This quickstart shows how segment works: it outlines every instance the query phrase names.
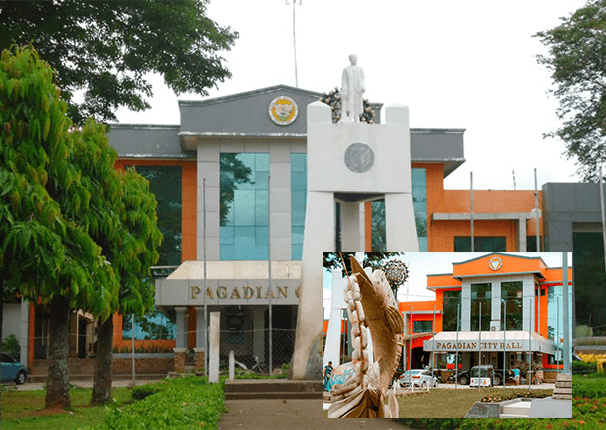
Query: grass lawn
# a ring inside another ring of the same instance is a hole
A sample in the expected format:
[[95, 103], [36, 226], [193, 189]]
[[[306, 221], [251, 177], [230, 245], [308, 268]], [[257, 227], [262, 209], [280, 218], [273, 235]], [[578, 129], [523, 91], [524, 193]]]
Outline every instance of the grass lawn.
[[[71, 410], [45, 410], [44, 407], [46, 390], [28, 391], [2, 391], [2, 430], [18, 429], [75, 429], [87, 425], [95, 425], [105, 420], [106, 410], [104, 406], [89, 407], [92, 389], [73, 388], [71, 392], [72, 406]], [[113, 388], [112, 392], [117, 404], [123, 404], [130, 401], [131, 395], [129, 388]]]
[[[476, 389], [445, 389], [435, 388], [428, 391], [428, 392], [397, 397], [399, 405], [399, 418], [464, 418], [471, 408], [474, 403], [489, 395], [494, 395], [501, 396], [511, 393], [524, 391], [524, 389], [514, 388], [500, 389], [484, 388], [479, 391]], [[324, 411], [324, 416], [327, 417], [327, 411]]]

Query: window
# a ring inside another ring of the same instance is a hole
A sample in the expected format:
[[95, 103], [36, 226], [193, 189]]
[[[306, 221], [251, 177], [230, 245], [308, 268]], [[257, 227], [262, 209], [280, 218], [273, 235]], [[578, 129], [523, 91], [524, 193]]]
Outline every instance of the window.
[[268, 191], [269, 159], [269, 153], [221, 153], [220, 158], [220, 260], [267, 260], [269, 252], [268, 227], [268, 206], [269, 202]]
[[[474, 252], [506, 252], [506, 237], [476, 237], [474, 239]], [[471, 252], [471, 238], [463, 236], [464, 237], [454, 237], [454, 252]]]
[[[528, 236], [526, 237], [527, 247], [527, 252], [537, 252], [537, 248], [536, 235], [532, 236]], [[539, 244], [541, 248], [541, 252], [543, 249], [543, 238], [541, 235], [539, 238]]]
[[302, 255], [306, 208], [307, 186], [307, 154], [303, 153], [291, 153], [291, 223], [292, 253], [291, 260], [302, 260]]
[[[603, 297], [606, 290], [606, 280], [604, 264], [604, 251], [602, 233], [596, 232], [573, 232], [573, 274], [575, 285], [576, 328], [578, 337], [597, 336], [606, 336], [606, 305], [604, 300], [596, 300], [596, 297]], [[563, 315], [562, 304], [562, 290], [560, 286], [556, 293], [560, 298], [560, 319]]]
[[490, 331], [491, 313], [491, 283], [482, 283], [480, 284], [471, 284], [471, 331], [480, 331], [480, 319], [481, 321], [481, 331]]
[[459, 312], [459, 318], [457, 322], [457, 307], [461, 302], [461, 289], [456, 291], [444, 291], [443, 296], [443, 331], [457, 331], [457, 323], [460, 331], [461, 328], [460, 317], [460, 309]]
[[[427, 210], [426, 187], [426, 169], [422, 168], [412, 168], [412, 191], [413, 207], [417, 232], [419, 248], [420, 253], [428, 251], [427, 232]], [[385, 204], [384, 199], [373, 201], [371, 205], [372, 230], [372, 251], [378, 252], [382, 252], [386, 251], [385, 213]]]
[[150, 190], [155, 196], [158, 203], [157, 210], [158, 220], [157, 224], [163, 235], [163, 241], [158, 251], [160, 255], [158, 262], [155, 264], [160, 266], [165, 265], [173, 266], [181, 264], [182, 228], [182, 170], [180, 166], [167, 166], [137, 165], [135, 167], [137, 172], [146, 178], [150, 183]]
[[413, 321], [413, 333], [420, 333], [433, 332], [432, 328], [433, 322], [434, 321]]
[[[170, 319], [156, 308], [154, 308], [154, 311], [142, 317], [135, 316], [135, 340], [156, 340], [175, 339], [176, 333], [176, 324]], [[132, 325], [132, 317], [130, 314], [123, 317], [122, 332], [123, 339], [131, 339], [133, 334]]]
[[[522, 319], [522, 309], [523, 285], [522, 281], [517, 281], [513, 282], [501, 282], [501, 298], [505, 303], [505, 312], [504, 319], [506, 330], [523, 330]], [[501, 314], [503, 311], [503, 301], [501, 307]]]

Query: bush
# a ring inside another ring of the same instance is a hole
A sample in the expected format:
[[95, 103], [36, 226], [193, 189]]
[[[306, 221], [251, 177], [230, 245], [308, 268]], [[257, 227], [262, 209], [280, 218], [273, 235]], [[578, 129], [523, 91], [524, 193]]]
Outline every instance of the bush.
[[603, 397], [606, 392], [606, 378], [591, 378], [582, 376], [580, 377], [574, 377], [573, 380], [572, 388], [573, 397], [588, 397], [592, 398]]
[[19, 361], [20, 359], [20, 346], [18, 341], [15, 335], [8, 335], [0, 345], [1, 351], [11, 356]]
[[146, 384], [148, 385], [137, 386], [133, 388], [131, 392], [131, 398], [134, 400], [142, 400], [150, 395], [155, 394], [165, 389], [165, 385], [157, 384]]
[[584, 374], [595, 373], [597, 370], [597, 363], [593, 362], [573, 361], [572, 364], [572, 373], [575, 374]]
[[[184, 430], [193, 428], [216, 429], [222, 413], [227, 411], [225, 406], [223, 389], [224, 377], [219, 384], [209, 384], [206, 379], [193, 376], [175, 379], [166, 379], [156, 385], [157, 392], [148, 394], [143, 400], [137, 401], [124, 407], [113, 406], [108, 408], [105, 422], [96, 427], [96, 430], [164, 429]], [[139, 394], [144, 395], [146, 390], [142, 389]]]

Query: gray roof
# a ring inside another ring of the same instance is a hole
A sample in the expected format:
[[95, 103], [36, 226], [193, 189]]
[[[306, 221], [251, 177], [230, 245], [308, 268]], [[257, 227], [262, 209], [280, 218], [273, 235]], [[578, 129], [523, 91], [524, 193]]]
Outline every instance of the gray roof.
[[[318, 100], [322, 94], [284, 85], [278, 85], [260, 89], [212, 99], [178, 102], [181, 115], [181, 125], [111, 124], [111, 130], [108, 137], [111, 145], [116, 149], [121, 158], [174, 159], [196, 159], [196, 153], [183, 147], [183, 138], [187, 136], [229, 136], [236, 138], [244, 136], [305, 137], [307, 132], [306, 106]], [[411, 154], [413, 162], [424, 163], [444, 163], [444, 176], [446, 177], [464, 162], [463, 141], [464, 129], [424, 129], [411, 129]], [[274, 123], [269, 116], [269, 104], [277, 96], [286, 96], [294, 99], [299, 108], [298, 117], [291, 125], [283, 126]], [[374, 104], [377, 116], [379, 122], [381, 104]]]

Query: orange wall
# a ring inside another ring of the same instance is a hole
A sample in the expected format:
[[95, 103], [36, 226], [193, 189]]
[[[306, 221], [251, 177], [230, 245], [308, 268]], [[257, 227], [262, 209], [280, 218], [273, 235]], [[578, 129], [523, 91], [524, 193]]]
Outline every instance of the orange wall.
[[489, 254], [484, 257], [475, 259], [461, 264], [453, 264], [453, 276], [464, 276], [499, 275], [511, 273], [539, 272], [543, 273], [545, 270], [545, 265], [541, 258], [523, 258], [514, 256], [499, 254], [498, 256], [502, 262], [501, 267], [497, 270], [491, 270], [488, 263], [495, 255]]
[[[444, 190], [443, 164], [413, 163], [412, 168], [426, 168], [427, 223], [428, 231], [428, 251], [443, 252], [454, 252], [454, 236], [470, 236], [470, 221], [433, 221], [433, 213], [470, 213], [470, 190]], [[534, 207], [534, 190], [474, 190], [474, 213], [491, 213], [530, 212]], [[474, 236], [506, 236], [506, 252], [514, 252], [518, 250], [518, 220], [489, 220], [482, 221], [474, 220]], [[366, 202], [365, 211], [366, 251], [371, 252], [371, 204]], [[527, 223], [527, 236], [536, 235], [535, 222], [531, 219]], [[539, 207], [542, 203], [542, 192], [538, 191]], [[541, 218], [539, 227], [541, 236], [543, 235]]]

